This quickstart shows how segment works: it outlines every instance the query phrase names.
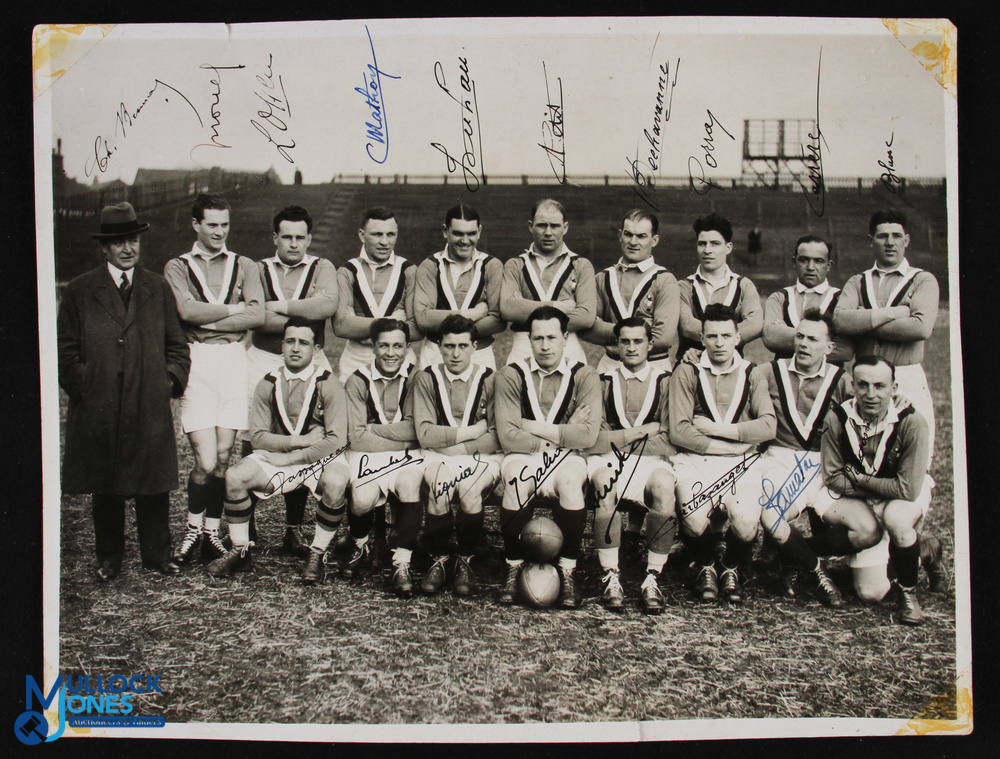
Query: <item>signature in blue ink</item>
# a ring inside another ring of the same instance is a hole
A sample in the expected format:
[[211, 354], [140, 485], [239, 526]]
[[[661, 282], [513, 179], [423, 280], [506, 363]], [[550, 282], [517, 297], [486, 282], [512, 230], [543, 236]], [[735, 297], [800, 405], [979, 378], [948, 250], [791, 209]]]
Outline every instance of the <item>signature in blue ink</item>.
[[[559, 463], [572, 453], [572, 449], [557, 448], [552, 454], [547, 449], [542, 452], [542, 465], [536, 469], [534, 474], [527, 473], [528, 466], [524, 466], [518, 476], [509, 480], [508, 484], [514, 486], [520, 508], [522, 509], [531, 502], [540, 487], [554, 472]], [[522, 497], [519, 483], [530, 483], [531, 487], [526, 498]]]
[[461, 159], [453, 157], [442, 143], [432, 142], [431, 145], [445, 156], [447, 172], [452, 174], [461, 166], [466, 188], [471, 192], [477, 192], [481, 183], [486, 184], [485, 172], [482, 163], [482, 145], [479, 113], [475, 82], [470, 76], [467, 58], [459, 57], [460, 85], [463, 93], [457, 98], [448, 88], [442, 63], [438, 61], [434, 66], [435, 80], [441, 90], [445, 92], [459, 106], [462, 119], [463, 151]]
[[481, 459], [480, 453], [477, 451], [471, 454], [476, 463], [473, 467], [465, 467], [456, 477], [449, 481], [437, 483], [435, 489], [435, 499], [441, 498], [448, 495], [457, 488], [457, 485], [470, 477], [483, 465], [482, 469], [476, 477], [470, 484], [474, 484], [488, 468], [486, 464]]
[[776, 490], [773, 482], [767, 478], [762, 479], [762, 495], [758, 502], [765, 509], [777, 512], [777, 519], [770, 529], [772, 536], [791, 507], [820, 471], [820, 464], [811, 460], [805, 452], [795, 452], [795, 458], [796, 464], [783, 483]]
[[[272, 136], [269, 127], [285, 133], [288, 129], [288, 124], [285, 119], [291, 119], [291, 111], [281, 76], [277, 75], [277, 84], [275, 84], [273, 66], [273, 55], [269, 53], [269, 59], [265, 75], [256, 75], [256, 81], [266, 90], [253, 93], [262, 101], [263, 107], [257, 111], [257, 116], [263, 123], [251, 118], [250, 123], [275, 146], [276, 151], [289, 163], [295, 163], [287, 151], [295, 147], [294, 138], [287, 144], [278, 143]], [[281, 112], [286, 118], [280, 117], [275, 111]], [[280, 89], [280, 97], [275, 93]]]
[[[203, 121], [197, 109], [186, 95], [172, 86], [158, 79], [154, 79], [154, 86], [150, 89], [145, 98], [135, 110], [129, 110], [124, 102], [120, 102], [116, 117], [115, 135], [127, 138], [127, 131], [138, 118], [143, 109], [160, 87], [164, 88], [178, 95], [191, 108], [199, 122], [199, 127], [204, 127]], [[112, 154], [117, 151], [117, 146], [112, 146], [104, 136], [98, 134], [94, 144], [94, 154], [86, 161], [84, 169], [86, 176], [90, 177], [95, 169], [103, 173], [107, 171], [109, 161]], [[162, 92], [163, 101], [169, 103], [169, 93]]]
[[545, 79], [547, 101], [546, 108], [546, 120], [542, 122], [542, 130], [543, 142], [537, 144], [544, 149], [551, 168], [561, 185], [566, 183], [564, 128], [563, 94], [561, 77], [557, 77], [558, 89], [558, 97], [557, 101], [551, 94], [545, 63], [543, 60], [543, 72]]
[[284, 472], [278, 471], [269, 479], [262, 492], [272, 494], [283, 488], [286, 482], [297, 481], [303, 482], [311, 476], [324, 470], [325, 466], [349, 448], [349, 443], [330, 454], [296, 471], [290, 476], [286, 476]]
[[210, 64], [201, 64], [200, 69], [215, 71], [215, 78], [209, 81], [216, 86], [210, 111], [212, 117], [210, 142], [198, 144], [192, 148], [191, 153], [199, 147], [231, 148], [233, 146], [225, 144], [220, 141], [219, 127], [221, 126], [221, 112], [220, 108], [221, 96], [221, 83], [222, 77], [220, 72], [226, 70], [238, 70], [246, 67], [242, 64], [231, 66], [214, 66]]
[[[384, 164], [388, 158], [389, 146], [389, 132], [381, 79], [383, 76], [392, 79], [400, 79], [401, 76], [392, 75], [379, 69], [371, 35], [366, 24], [365, 28], [371, 51], [371, 63], [367, 64], [366, 82], [364, 87], [355, 87], [354, 90], [365, 97], [366, 104], [370, 110], [371, 121], [366, 122], [368, 142], [366, 146], [366, 151], [370, 159], [379, 164]], [[375, 149], [382, 157], [380, 158], [373, 154], [374, 143], [381, 145], [381, 150]]]
[[372, 469], [367, 468], [369, 458], [367, 454], [362, 454], [359, 459], [358, 466], [358, 480], [373, 480], [411, 464], [418, 464], [423, 462], [424, 458], [415, 458], [412, 453], [408, 448], [400, 458], [395, 459], [390, 456], [388, 462], [383, 466]]
[[[715, 148], [713, 128], [717, 126], [732, 140], [736, 140], [734, 136], [719, 122], [711, 111], [707, 109], [708, 121], [704, 125], [706, 136], [701, 146], [706, 164], [713, 169], [718, 167], [718, 162], [712, 154]], [[693, 190], [699, 195], [707, 194], [711, 189], [724, 189], [713, 183], [710, 178], [706, 180], [706, 171], [702, 164], [700, 159], [695, 156], [689, 156], [688, 163], [689, 181]], [[696, 179], [695, 175], [695, 165], [699, 174]]]
[[735, 495], [736, 491], [736, 483], [761, 456], [757, 451], [748, 456], [745, 454], [741, 461], [729, 470], [706, 489], [702, 489], [701, 483], [695, 483], [692, 489], [697, 488], [698, 492], [694, 493], [692, 499], [681, 506], [680, 512], [682, 520], [699, 510], [705, 505], [712, 502], [717, 496], [721, 500], [722, 494], [728, 490]]
[[807, 202], [816, 216], [822, 216], [825, 210], [825, 185], [822, 158], [822, 145], [827, 143], [820, 127], [820, 82], [822, 51], [821, 47], [817, 75], [815, 134], [811, 131], [806, 135], [811, 142], [807, 145], [800, 145], [802, 159], [807, 168], [811, 189], [807, 189], [801, 180], [797, 180], [805, 194]]

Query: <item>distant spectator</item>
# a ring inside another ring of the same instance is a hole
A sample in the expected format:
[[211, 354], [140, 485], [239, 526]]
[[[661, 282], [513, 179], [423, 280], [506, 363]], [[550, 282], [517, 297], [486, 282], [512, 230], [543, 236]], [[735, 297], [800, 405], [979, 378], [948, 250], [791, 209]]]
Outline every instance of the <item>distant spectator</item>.
[[756, 225], [748, 234], [748, 252], [751, 257], [751, 262], [753, 266], [757, 266], [759, 255], [762, 250], [762, 234], [760, 228]]

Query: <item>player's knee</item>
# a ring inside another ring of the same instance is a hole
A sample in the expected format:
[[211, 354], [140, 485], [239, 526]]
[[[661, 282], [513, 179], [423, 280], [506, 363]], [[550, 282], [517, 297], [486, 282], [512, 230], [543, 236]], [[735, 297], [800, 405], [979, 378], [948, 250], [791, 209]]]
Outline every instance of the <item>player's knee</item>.
[[647, 482], [646, 489], [652, 508], [659, 510], [668, 510], [673, 509], [675, 503], [676, 481], [673, 475], [665, 469], [657, 469], [650, 476]]
[[343, 499], [346, 494], [349, 482], [349, 475], [347, 471], [340, 467], [328, 467], [323, 470], [319, 480], [320, 489], [325, 500], [332, 502], [336, 502]]
[[872, 528], [851, 531], [850, 536], [851, 544], [855, 546], [858, 550], [863, 550], [877, 545], [882, 540], [882, 530], [875, 522]]
[[[883, 568], [864, 568], [869, 571], [856, 570], [854, 574], [854, 585], [856, 593], [861, 600], [872, 603], [881, 602], [891, 588], [891, 584]], [[881, 571], [870, 571], [874, 569]]]

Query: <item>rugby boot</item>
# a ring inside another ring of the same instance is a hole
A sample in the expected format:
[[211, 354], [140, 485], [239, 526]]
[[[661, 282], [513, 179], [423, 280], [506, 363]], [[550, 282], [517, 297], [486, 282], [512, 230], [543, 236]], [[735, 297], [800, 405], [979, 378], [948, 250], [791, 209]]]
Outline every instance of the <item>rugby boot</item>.
[[200, 527], [193, 527], [189, 525], [180, 546], [172, 559], [180, 566], [187, 566], [193, 559], [196, 551], [200, 544], [202, 531]]
[[704, 601], [711, 601], [716, 599], [718, 595], [718, 576], [714, 565], [701, 567], [697, 576], [694, 587], [694, 593], [697, 598]]
[[924, 614], [917, 599], [916, 588], [908, 588], [898, 585], [899, 595], [900, 593], [899, 604], [900, 623], [911, 625], [919, 625], [923, 623], [924, 619]]
[[227, 549], [220, 538], [217, 530], [203, 530], [203, 538], [201, 542], [201, 558], [203, 561], [210, 562], [225, 556], [230, 549]]
[[431, 595], [440, 592], [444, 585], [446, 580], [446, 568], [445, 564], [449, 557], [447, 556], [437, 556], [434, 560], [424, 577], [421, 583], [421, 590], [425, 593]]
[[210, 575], [219, 577], [249, 570], [252, 566], [252, 557], [249, 544], [242, 546], [235, 546], [223, 555], [206, 565], [206, 572]]
[[363, 565], [370, 559], [370, 543], [366, 541], [363, 545], [359, 546], [355, 544], [353, 551], [348, 559], [341, 567], [341, 575], [346, 579], [350, 579], [359, 575]]
[[719, 579], [720, 591], [724, 599], [731, 603], [742, 603], [743, 599], [740, 586], [738, 571], [736, 568], [729, 568], [724, 566]]
[[504, 588], [500, 591], [499, 600], [500, 602], [507, 605], [513, 604], [518, 591], [518, 581], [521, 569], [521, 564], [515, 565], [508, 565], [508, 572]]
[[936, 536], [921, 537], [920, 547], [921, 551], [921, 564], [927, 573], [929, 581], [929, 591], [937, 593], [944, 593], [947, 589], [947, 575], [941, 561], [942, 557], [942, 543]]
[[602, 596], [602, 602], [607, 609], [615, 611], [622, 610], [624, 603], [624, 593], [620, 582], [619, 569], [607, 569], [602, 579], [602, 584], [604, 588]]
[[308, 557], [305, 565], [301, 573], [301, 578], [304, 585], [322, 584], [325, 579], [325, 552], [308, 549]]
[[292, 555], [301, 558], [308, 558], [310, 551], [310, 545], [302, 540], [301, 533], [301, 525], [286, 526], [282, 544], [283, 549]]
[[658, 584], [658, 574], [655, 572], [648, 572], [641, 586], [641, 598], [645, 612], [648, 614], [660, 614], [663, 610], [665, 606], [665, 600]]
[[476, 585], [476, 580], [468, 560], [464, 557], [460, 556], [456, 558], [453, 585], [453, 589], [456, 595], [461, 596], [470, 596], [475, 589]]
[[842, 595], [836, 585], [826, 573], [821, 562], [812, 573], [813, 578], [817, 581], [817, 593], [824, 604], [832, 608], [837, 608], [843, 606], [844, 602]]
[[574, 577], [574, 570], [561, 566], [558, 569], [562, 584], [562, 588], [560, 598], [560, 604], [563, 608], [574, 609], [579, 607], [580, 603]]
[[394, 572], [392, 578], [392, 584], [398, 595], [403, 598], [411, 598], [413, 591], [413, 584], [408, 563], [394, 564]]

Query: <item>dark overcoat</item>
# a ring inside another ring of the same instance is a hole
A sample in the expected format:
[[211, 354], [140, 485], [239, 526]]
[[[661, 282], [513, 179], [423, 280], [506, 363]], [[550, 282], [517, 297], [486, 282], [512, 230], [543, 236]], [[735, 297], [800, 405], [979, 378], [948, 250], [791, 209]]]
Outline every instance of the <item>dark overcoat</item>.
[[162, 493], [178, 487], [178, 461], [170, 398], [180, 396], [186, 387], [191, 355], [178, 316], [174, 296], [164, 277], [136, 266], [127, 312], [106, 264], [69, 282], [63, 296], [57, 319], [59, 383], [69, 396], [62, 473], [63, 492], [132, 495]]

